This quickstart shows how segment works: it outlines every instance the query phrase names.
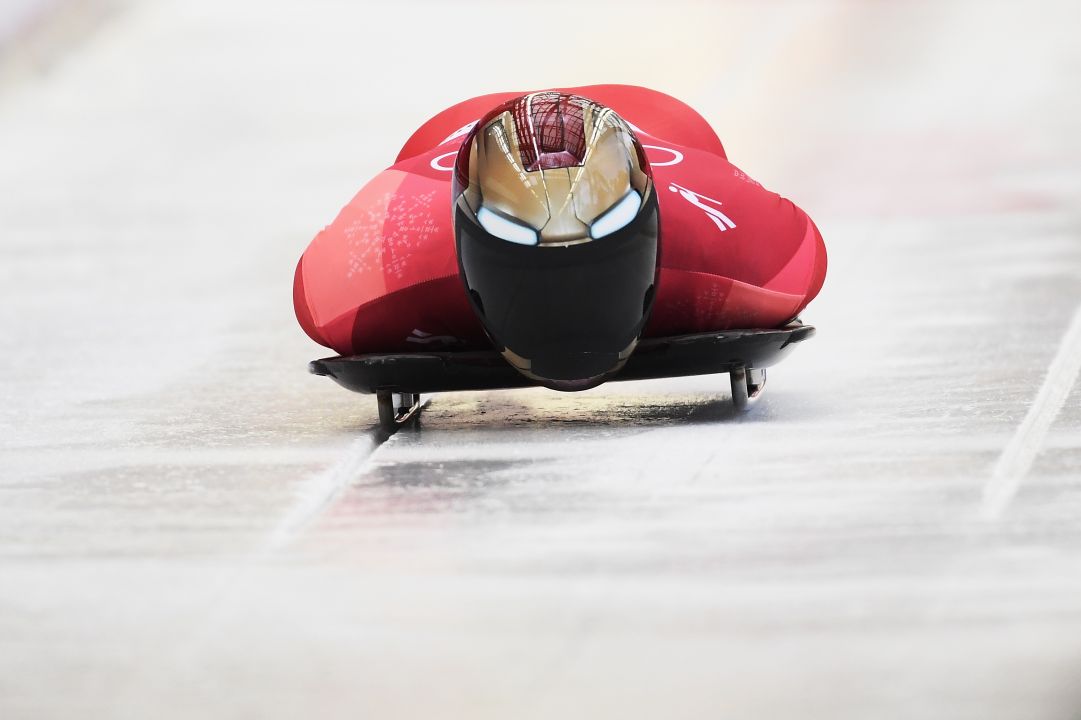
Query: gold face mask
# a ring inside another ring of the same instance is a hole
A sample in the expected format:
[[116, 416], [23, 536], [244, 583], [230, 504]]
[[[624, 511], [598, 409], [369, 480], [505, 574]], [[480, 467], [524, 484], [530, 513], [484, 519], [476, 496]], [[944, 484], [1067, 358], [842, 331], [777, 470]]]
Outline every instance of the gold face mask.
[[629, 125], [612, 110], [586, 98], [554, 92], [528, 94], [504, 104], [483, 118], [458, 156], [457, 181], [461, 194], [457, 202], [467, 208], [488, 232], [510, 242], [527, 245], [562, 246], [588, 242], [620, 229], [634, 218], [652, 191], [652, 181], [642, 149]]

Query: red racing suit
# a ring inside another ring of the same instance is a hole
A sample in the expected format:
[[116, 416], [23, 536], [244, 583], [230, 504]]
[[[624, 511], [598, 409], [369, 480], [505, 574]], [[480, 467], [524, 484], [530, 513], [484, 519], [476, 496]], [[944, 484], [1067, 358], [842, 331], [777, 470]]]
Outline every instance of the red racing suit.
[[[627, 85], [595, 85], [557, 90], [587, 97], [609, 107], [631, 124], [643, 145], [652, 168], [660, 215], [660, 269], [654, 308], [644, 334], [649, 337], [741, 328], [773, 328], [795, 317], [820, 291], [826, 272], [826, 254], [821, 235], [809, 217], [789, 200], [769, 191], [728, 162], [720, 140], [705, 120], [689, 106], [658, 91]], [[451, 178], [456, 153], [473, 123], [494, 106], [526, 93], [508, 92], [476, 97], [448, 108], [425, 123], [406, 142], [393, 165], [370, 181], [308, 246], [296, 268], [293, 296], [297, 320], [312, 339], [344, 355], [360, 353], [490, 348], [459, 277], [452, 220]]]

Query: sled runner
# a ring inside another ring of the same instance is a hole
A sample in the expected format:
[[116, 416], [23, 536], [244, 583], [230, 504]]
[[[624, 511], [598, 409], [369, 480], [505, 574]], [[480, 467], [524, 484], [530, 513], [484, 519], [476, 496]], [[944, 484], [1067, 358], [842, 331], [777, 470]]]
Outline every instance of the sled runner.
[[[435, 352], [368, 354], [325, 358], [308, 363], [311, 374], [330, 377], [343, 387], [356, 392], [376, 395], [380, 425], [392, 431], [419, 413], [421, 393], [522, 388], [541, 385], [516, 371], [497, 351], [467, 352]], [[741, 411], [759, 397], [765, 386], [766, 370], [789, 354], [795, 345], [813, 336], [816, 328], [795, 321], [786, 326], [774, 329], [747, 329], [642, 339], [624, 367], [607, 381], [637, 380], [724, 373], [729, 373], [733, 405]]]

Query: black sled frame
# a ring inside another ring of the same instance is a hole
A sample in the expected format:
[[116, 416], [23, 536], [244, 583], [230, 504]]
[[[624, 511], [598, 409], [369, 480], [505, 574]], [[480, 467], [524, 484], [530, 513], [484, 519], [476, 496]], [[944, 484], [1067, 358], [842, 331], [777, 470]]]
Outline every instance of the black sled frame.
[[[437, 352], [370, 354], [325, 358], [308, 363], [311, 374], [330, 377], [347, 389], [376, 396], [380, 423], [384, 429], [392, 431], [419, 413], [421, 393], [522, 388], [540, 385], [520, 374], [495, 351]], [[794, 347], [815, 334], [815, 327], [796, 322], [774, 329], [748, 329], [643, 339], [625, 365], [609, 382], [724, 373], [730, 376], [733, 405], [742, 411], [759, 397], [765, 386], [767, 368], [782, 360]]]

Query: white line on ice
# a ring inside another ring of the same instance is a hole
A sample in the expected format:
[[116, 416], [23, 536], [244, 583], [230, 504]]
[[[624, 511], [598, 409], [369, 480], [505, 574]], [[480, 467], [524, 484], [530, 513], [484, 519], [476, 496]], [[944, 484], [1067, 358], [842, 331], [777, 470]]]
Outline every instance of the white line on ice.
[[[194, 664], [201, 650], [229, 624], [241, 610], [236, 600], [239, 588], [248, 583], [259, 564], [292, 542], [354, 481], [362, 475], [364, 468], [375, 452], [387, 438], [379, 432], [369, 432], [353, 441], [334, 465], [309, 477], [301, 484], [297, 501], [278, 522], [262, 545], [258, 547], [239, 570], [231, 566], [224, 570], [218, 582], [217, 601], [199, 627], [174, 648], [172, 667], [187, 667]], [[428, 396], [425, 405], [434, 397]]]
[[1051, 363], [1043, 383], [1029, 411], [1000, 456], [984, 489], [981, 513], [983, 519], [993, 521], [1000, 517], [1014, 497], [1041, 448], [1054, 421], [1065, 402], [1081, 370], [1081, 306], [1079, 306], [1062, 340], [1058, 351]]
[[[264, 553], [270, 554], [286, 546], [313, 520], [327, 507], [350, 482], [360, 476], [364, 465], [384, 440], [380, 433], [368, 433], [354, 441], [337, 463], [312, 477], [304, 483], [299, 494], [299, 500], [279, 522], [271, 532], [263, 548]], [[437, 395], [431, 394], [421, 399], [421, 408], [426, 408]]]
[[271, 532], [264, 546], [265, 552], [272, 552], [285, 546], [335, 498], [341, 490], [359, 475], [364, 464], [379, 445], [377, 438], [372, 434], [367, 434], [352, 443], [341, 458], [332, 466], [308, 479], [303, 485], [299, 494], [299, 500], [279, 522]]

